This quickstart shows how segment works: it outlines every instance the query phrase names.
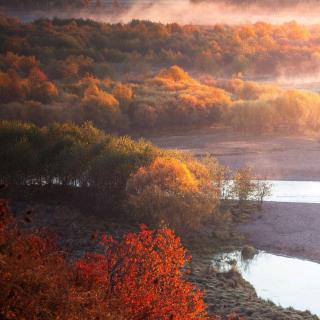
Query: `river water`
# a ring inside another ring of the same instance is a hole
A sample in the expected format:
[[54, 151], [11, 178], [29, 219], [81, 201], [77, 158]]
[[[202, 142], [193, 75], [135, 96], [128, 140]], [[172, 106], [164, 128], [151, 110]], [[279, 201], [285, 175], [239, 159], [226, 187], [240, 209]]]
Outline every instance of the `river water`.
[[[320, 264], [310, 261], [276, 255], [261, 251], [255, 255], [253, 259], [247, 260], [243, 259], [240, 251], [235, 251], [230, 253], [224, 253], [216, 255], [213, 260], [213, 265], [221, 271], [228, 271], [232, 260], [237, 261], [237, 268], [244, 278], [254, 286], [259, 297], [269, 300], [283, 307], [292, 307], [295, 309], [303, 311], [308, 310], [314, 314], [320, 316], [320, 305], [319, 301], [320, 293]], [[320, 181], [266, 181], [272, 185], [272, 195], [266, 198], [265, 201], [300, 203], [320, 203]]]
[[268, 181], [272, 186], [272, 195], [266, 198], [265, 201], [283, 202], [306, 203], [320, 203], [320, 181]]
[[305, 260], [280, 256], [260, 251], [254, 258], [247, 260], [243, 259], [239, 250], [234, 252], [221, 254], [216, 255], [213, 260], [213, 265], [221, 271], [226, 271], [230, 268], [230, 261], [235, 260], [237, 263], [237, 268], [244, 278], [254, 286], [259, 297], [264, 299], [273, 301], [274, 303], [283, 307], [292, 307], [297, 310], [305, 311], [308, 310], [312, 313], [320, 316], [320, 305], [319, 301], [320, 293], [320, 264]]

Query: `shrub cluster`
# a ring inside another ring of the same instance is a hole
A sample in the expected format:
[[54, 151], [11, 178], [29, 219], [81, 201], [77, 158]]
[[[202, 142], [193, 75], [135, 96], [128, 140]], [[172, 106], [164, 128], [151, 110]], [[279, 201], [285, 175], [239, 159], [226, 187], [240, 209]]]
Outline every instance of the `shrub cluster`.
[[267, 97], [261, 97], [260, 99], [249, 101], [239, 101], [234, 104], [230, 114], [230, 123], [235, 130], [246, 133], [277, 133], [281, 132], [294, 133], [303, 133], [318, 132], [320, 128], [320, 94], [294, 90], [289, 90], [281, 93], [275, 96]]
[[231, 103], [228, 93], [222, 89], [200, 83], [192, 78], [180, 68], [176, 66], [164, 70], [140, 84], [124, 83], [108, 80], [101, 80], [95, 77], [87, 75], [78, 80], [72, 80], [66, 83], [59, 81], [51, 82], [40, 68], [38, 62], [33, 58], [9, 53], [2, 57], [7, 64], [0, 75], [0, 96], [2, 103], [0, 107], [0, 119], [31, 121], [39, 125], [45, 125], [53, 121], [60, 122], [72, 121], [80, 124], [90, 120], [98, 127], [108, 132], [141, 132], [164, 129], [188, 128], [208, 125], [222, 121], [223, 117]]
[[127, 185], [127, 189], [129, 196], [128, 202], [130, 207], [133, 208], [135, 214], [140, 219], [149, 221], [157, 225], [164, 223], [169, 223], [175, 230], [188, 229], [197, 229], [205, 219], [213, 215], [216, 211], [219, 200], [220, 191], [214, 184], [214, 178], [208, 169], [202, 164], [190, 159], [183, 160], [172, 158], [156, 158], [149, 166], [140, 168], [137, 172], [130, 177]]

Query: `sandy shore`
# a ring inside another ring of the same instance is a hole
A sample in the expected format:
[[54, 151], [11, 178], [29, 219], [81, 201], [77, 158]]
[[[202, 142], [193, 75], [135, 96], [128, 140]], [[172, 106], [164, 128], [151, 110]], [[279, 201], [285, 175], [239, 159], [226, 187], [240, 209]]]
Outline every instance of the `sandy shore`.
[[239, 225], [239, 230], [247, 237], [248, 241], [259, 249], [270, 252], [312, 260], [320, 263], [320, 204], [286, 203], [265, 202], [263, 211], [255, 215], [252, 221]]
[[232, 168], [237, 168], [245, 166], [251, 167], [255, 173], [264, 178], [284, 180], [320, 180], [320, 141], [319, 137], [294, 136], [245, 136], [224, 130], [210, 129], [183, 135], [177, 135], [154, 137], [148, 138], [155, 144], [163, 148], [169, 148], [185, 150], [197, 155], [208, 153], [212, 154], [218, 158], [220, 162]]

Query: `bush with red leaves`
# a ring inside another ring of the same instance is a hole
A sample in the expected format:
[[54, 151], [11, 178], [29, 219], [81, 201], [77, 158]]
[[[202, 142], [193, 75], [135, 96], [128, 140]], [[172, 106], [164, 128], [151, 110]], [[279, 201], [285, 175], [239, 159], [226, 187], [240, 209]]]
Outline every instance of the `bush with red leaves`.
[[152, 231], [143, 227], [140, 232], [127, 234], [120, 242], [109, 236], [103, 236], [104, 254], [88, 254], [82, 259], [71, 265], [67, 263], [64, 256], [54, 245], [54, 241], [37, 231], [31, 233], [19, 230], [5, 201], [0, 200], [0, 318], [5, 319], [26, 319], [30, 320], [41, 319], [193, 319], [205, 319], [207, 315], [201, 292], [185, 279], [185, 265], [189, 258], [172, 230], [166, 229]]

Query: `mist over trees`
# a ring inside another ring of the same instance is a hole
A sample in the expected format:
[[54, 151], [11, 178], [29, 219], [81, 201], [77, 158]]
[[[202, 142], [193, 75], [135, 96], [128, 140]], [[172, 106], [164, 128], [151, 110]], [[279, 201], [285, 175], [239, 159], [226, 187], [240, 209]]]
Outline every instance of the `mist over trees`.
[[41, 126], [54, 122], [73, 122], [80, 125], [91, 120], [96, 127], [112, 133], [131, 133], [142, 134], [166, 130], [189, 129], [221, 124], [232, 126], [236, 131], [262, 133], [283, 131], [294, 132], [318, 131], [317, 117], [318, 111], [318, 95], [294, 91], [288, 92], [276, 86], [244, 80], [247, 76], [275, 76], [279, 74], [310, 74], [318, 71], [320, 47], [318, 43], [319, 31], [317, 27], [308, 28], [295, 23], [274, 26], [264, 23], [231, 27], [223, 25], [208, 27], [169, 25], [134, 20], [129, 24], [105, 24], [87, 20], [50, 20], [44, 19], [26, 24], [14, 19], [2, 16], [0, 20], [0, 118], [6, 120], [19, 120], [31, 122]]
[[[233, 27], [218, 25], [210, 28], [190, 26], [167, 25], [136, 21], [126, 25], [118, 24], [114, 25], [82, 20], [39, 20], [26, 25], [12, 18], [0, 17], [1, 38], [0, 51], [0, 94], [1, 102], [0, 115], [2, 119], [31, 121], [39, 125], [44, 125], [53, 121], [72, 121], [80, 124], [88, 120], [108, 132], [143, 132], [181, 127], [192, 128], [226, 121], [230, 106], [235, 102], [235, 109], [252, 104], [250, 101], [265, 100], [265, 95], [275, 95], [280, 89], [243, 81], [241, 77], [245, 75], [275, 75], [283, 72], [308, 73], [316, 71], [319, 64], [317, 39], [319, 32], [316, 27], [307, 28], [294, 23], [274, 26], [263, 23]], [[205, 70], [206, 74], [213, 73], [214, 77], [224, 74], [234, 74], [233, 79], [228, 81], [195, 81], [182, 67], [196, 74]], [[235, 129], [243, 126], [237, 115], [233, 112], [232, 124]], [[272, 126], [279, 126], [275, 120]], [[261, 127], [270, 127], [267, 123]]]
[[235, 104], [230, 115], [230, 122], [235, 130], [246, 133], [281, 133], [285, 132], [290, 133], [306, 133], [319, 132], [320, 126], [320, 97], [317, 93], [293, 91], [285, 92], [275, 97], [267, 97], [251, 101], [241, 101]]
[[211, 72], [216, 76], [228, 76], [241, 72], [245, 75], [252, 76], [273, 76], [285, 73], [291, 75], [292, 71], [302, 73], [314, 72], [320, 67], [317, 59], [319, 31], [317, 27], [306, 27], [293, 22], [280, 25], [272, 25], [265, 23], [250, 24], [238, 26], [216, 25], [212, 27], [168, 25], [143, 21], [133, 21], [128, 24], [108, 24], [85, 20], [67, 19], [69, 20], [45, 19], [26, 24], [14, 19], [1, 17], [0, 25], [1, 33], [0, 53], [11, 52], [21, 55], [34, 56], [45, 66], [45, 71], [51, 79], [58, 79], [64, 76], [62, 71], [58, 74], [53, 72], [56, 68], [56, 64], [69, 59], [85, 59], [90, 72], [97, 76], [110, 76], [114, 73], [139, 72], [145, 73], [155, 67], [159, 68], [177, 65], [187, 70]]
[[[84, 8], [108, 6], [132, 6], [140, 2], [137, 0], [73, 0], [69, 1], [57, 0], [9, 0], [0, 0], [0, 5], [8, 7], [20, 8], [25, 9], [39, 9], [62, 8]], [[253, 5], [256, 6], [267, 7], [274, 6], [286, 8], [291, 8], [301, 4], [307, 5], [311, 5], [318, 4], [320, 0], [190, 0], [190, 3], [194, 4], [209, 3], [229, 5], [240, 6], [246, 5], [247, 6]], [[152, 5], [158, 1], [152, 0], [145, 0], [146, 5]]]

